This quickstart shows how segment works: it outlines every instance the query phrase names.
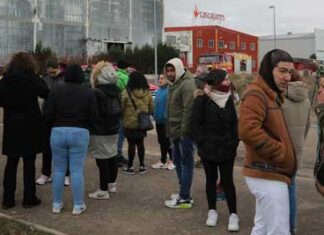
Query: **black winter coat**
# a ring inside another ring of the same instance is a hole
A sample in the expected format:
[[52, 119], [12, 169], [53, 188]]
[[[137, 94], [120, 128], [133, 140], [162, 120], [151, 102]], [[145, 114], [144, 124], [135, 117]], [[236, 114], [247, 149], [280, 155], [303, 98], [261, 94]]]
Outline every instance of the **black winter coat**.
[[9, 157], [13, 157], [30, 156], [42, 152], [45, 138], [45, 123], [41, 113], [38, 101], [38, 97], [45, 98], [47, 97], [49, 90], [45, 82], [35, 74], [17, 68], [5, 75], [0, 81], [0, 106], [3, 107], [4, 113], [3, 124], [3, 141], [2, 152]]
[[93, 128], [90, 129], [90, 135], [113, 135], [118, 133], [120, 124], [121, 112], [121, 94], [120, 90], [117, 86], [112, 84], [105, 84], [99, 85], [94, 89], [99, 116]]
[[238, 144], [238, 121], [233, 99], [229, 98], [224, 108], [221, 108], [206, 95], [200, 95], [195, 99], [194, 103], [192, 119], [192, 124], [195, 131], [195, 136], [199, 155], [204, 159], [211, 161], [219, 162], [235, 158]]

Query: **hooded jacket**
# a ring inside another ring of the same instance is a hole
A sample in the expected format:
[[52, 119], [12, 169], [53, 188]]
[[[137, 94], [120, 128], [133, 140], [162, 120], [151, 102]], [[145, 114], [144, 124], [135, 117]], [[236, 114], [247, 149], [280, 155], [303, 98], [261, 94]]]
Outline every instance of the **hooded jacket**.
[[282, 110], [282, 98], [279, 98], [277, 92], [271, 89], [262, 77], [259, 77], [247, 87], [245, 94], [240, 107], [239, 126], [239, 137], [244, 142], [246, 149], [243, 172], [245, 176], [281, 181], [289, 183], [292, 176], [295, 174], [297, 165], [293, 146]]
[[309, 127], [310, 122], [309, 118], [310, 110], [310, 101], [308, 97], [308, 92], [307, 85], [301, 81], [289, 82], [288, 88], [285, 93], [286, 98], [282, 108], [284, 113], [288, 128], [294, 147], [298, 162], [300, 163], [302, 156], [304, 143], [307, 131]]
[[174, 83], [170, 85], [169, 90], [167, 105], [167, 120], [166, 127], [168, 136], [173, 140], [182, 137], [190, 137], [192, 133], [191, 124], [190, 126], [191, 119], [192, 109], [194, 98], [194, 92], [196, 88], [195, 82], [190, 72], [185, 70], [181, 60], [179, 58], [175, 58], [170, 60], [166, 64], [166, 66], [171, 65], [175, 68], [176, 77]]
[[[123, 118], [123, 126], [128, 129], [132, 129], [135, 130], [139, 128], [139, 122], [137, 112], [134, 107], [128, 93], [126, 89], [122, 92], [122, 100], [121, 102]], [[134, 90], [129, 92], [132, 97], [137, 108], [138, 112], [147, 112], [152, 114], [154, 110], [153, 101], [151, 93], [149, 90], [137, 89]]]
[[88, 129], [92, 126], [94, 126], [96, 121], [98, 118], [98, 113], [95, 95], [91, 88], [82, 85], [84, 80], [84, 76], [80, 66], [76, 65], [71, 65], [67, 70], [65, 74], [65, 81], [66, 83], [57, 87], [50, 93], [49, 97], [46, 101], [44, 107], [44, 115], [48, 122], [50, 124], [54, 127], [78, 127]]
[[165, 114], [166, 116], [166, 107], [168, 92], [169, 88], [167, 87], [169, 86], [167, 83], [166, 85], [159, 87], [159, 88], [156, 93], [154, 101], [154, 120], [155, 120], [157, 124], [165, 124], [166, 119]]

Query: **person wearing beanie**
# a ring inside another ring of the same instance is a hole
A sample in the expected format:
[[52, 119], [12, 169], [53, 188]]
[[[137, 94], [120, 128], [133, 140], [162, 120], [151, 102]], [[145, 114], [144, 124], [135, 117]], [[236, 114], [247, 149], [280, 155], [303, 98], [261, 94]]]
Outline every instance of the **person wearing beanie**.
[[119, 126], [119, 120], [121, 116], [120, 90], [116, 85], [118, 77], [115, 70], [111, 64], [103, 61], [100, 61], [95, 67], [91, 76], [91, 85], [95, 93], [97, 106], [99, 114], [99, 118], [96, 122], [94, 127], [90, 131], [89, 155], [95, 158], [99, 171], [99, 180], [100, 188], [94, 192], [89, 194], [89, 198], [102, 200], [109, 199], [109, 193], [116, 193], [116, 182], [118, 171], [117, 163], [116, 159], [117, 155], [117, 145]]
[[72, 64], [67, 69], [65, 75], [65, 84], [57, 87], [51, 92], [44, 106], [44, 115], [46, 119], [52, 126], [50, 142], [53, 159], [53, 197], [52, 212], [56, 214], [61, 212], [63, 205], [63, 194], [65, 173], [69, 162], [69, 168], [71, 176], [73, 201], [73, 215], [79, 215], [86, 210], [86, 206], [84, 202], [84, 182], [83, 175], [84, 161], [87, 155], [89, 139], [89, 131], [90, 127], [95, 125], [98, 117], [96, 99], [93, 91], [89, 88], [82, 85], [84, 79], [84, 75], [80, 66], [76, 64]]
[[239, 220], [237, 214], [236, 195], [236, 191], [233, 179], [233, 174], [234, 162], [236, 155], [238, 144], [238, 121], [233, 99], [232, 100], [230, 82], [226, 71], [219, 69], [213, 69], [205, 78], [206, 83], [203, 90], [197, 94], [194, 103], [192, 115], [192, 126], [195, 131], [194, 135], [196, 139], [198, 151], [203, 163], [206, 176], [206, 192], [209, 210], [206, 226], [216, 226], [218, 217], [216, 205], [217, 191], [216, 185], [218, 178], [218, 167], [222, 183], [222, 187], [225, 193], [230, 216], [229, 217], [228, 230], [234, 232], [239, 231]]
[[256, 200], [256, 209], [253, 228], [251, 234], [279, 234], [286, 235], [291, 234], [289, 219], [289, 199], [288, 186], [296, 172], [297, 166], [296, 155], [289, 131], [283, 113], [284, 93], [288, 86], [294, 66], [293, 59], [287, 52], [279, 49], [275, 49], [266, 53], [260, 64], [259, 74], [256, 78], [246, 89], [240, 106], [239, 125], [239, 137], [244, 143], [246, 150], [244, 161], [243, 173], [247, 185]]
[[194, 162], [194, 153], [195, 145], [192, 138], [191, 115], [194, 97], [194, 92], [196, 88], [195, 82], [190, 72], [185, 69], [180, 58], [173, 58], [166, 63], [165, 68], [165, 73], [170, 83], [167, 103], [166, 120], [166, 128], [167, 134], [171, 140], [173, 148], [173, 158], [176, 168], [179, 183], [179, 194], [172, 194], [170, 200], [165, 200], [165, 206], [169, 208], [175, 208], [188, 209], [192, 208], [193, 202], [191, 195], [191, 188], [193, 176]]

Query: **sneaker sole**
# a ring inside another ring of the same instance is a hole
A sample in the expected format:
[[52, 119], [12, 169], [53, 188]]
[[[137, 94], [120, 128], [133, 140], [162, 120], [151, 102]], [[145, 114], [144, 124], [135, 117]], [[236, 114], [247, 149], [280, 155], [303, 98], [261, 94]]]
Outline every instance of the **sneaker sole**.
[[124, 170], [124, 174], [131, 175], [135, 175], [135, 172], [130, 173], [132, 172], [125, 172]]
[[139, 172], [140, 175], [143, 175], [147, 173], [146, 171], [144, 172]]
[[174, 205], [176, 206], [164, 205], [167, 207], [173, 209], [191, 209], [192, 207], [192, 205], [191, 204], [183, 203], [184, 204]]
[[88, 195], [88, 198], [96, 200], [109, 200], [109, 197], [104, 196], [102, 197], [92, 197]]

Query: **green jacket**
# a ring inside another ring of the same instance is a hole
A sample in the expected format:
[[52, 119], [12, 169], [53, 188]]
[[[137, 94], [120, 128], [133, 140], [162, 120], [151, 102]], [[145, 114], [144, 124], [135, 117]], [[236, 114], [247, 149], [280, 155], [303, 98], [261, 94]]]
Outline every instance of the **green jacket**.
[[[138, 116], [132, 103], [126, 89], [122, 92], [122, 98], [121, 102], [123, 118], [123, 126], [128, 129], [138, 129], [138, 125], [139, 121], [138, 120]], [[151, 93], [149, 90], [135, 89], [135, 90], [130, 92], [138, 110], [144, 112], [148, 112], [153, 114], [154, 109], [153, 105], [153, 101]]]
[[126, 70], [120, 69], [118, 69], [116, 70], [118, 78], [117, 83], [117, 85], [121, 91], [123, 91], [127, 85], [129, 78], [129, 76]]
[[[191, 137], [191, 117], [192, 109], [194, 98], [194, 92], [196, 88], [195, 82], [190, 72], [186, 71], [181, 76], [178, 72], [176, 76], [179, 76], [171, 86], [170, 84], [169, 90], [167, 106], [167, 132], [169, 137], [174, 140], [180, 137]], [[176, 71], [180, 69], [184, 71], [182, 65], [180, 65], [171, 60], [166, 64], [171, 64], [175, 67]]]

